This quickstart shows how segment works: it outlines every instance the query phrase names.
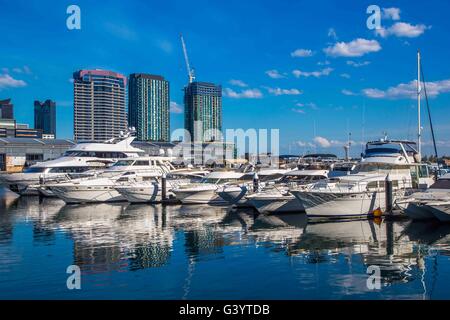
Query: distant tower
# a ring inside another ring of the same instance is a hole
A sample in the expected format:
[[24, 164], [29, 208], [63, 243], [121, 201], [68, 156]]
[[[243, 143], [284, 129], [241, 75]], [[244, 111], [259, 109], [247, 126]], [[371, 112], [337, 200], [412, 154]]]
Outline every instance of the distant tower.
[[40, 101], [36, 100], [34, 103], [34, 128], [42, 130], [42, 133], [52, 135], [56, 138], [56, 103], [50, 100], [45, 100], [47, 101], [41, 103]]
[[126, 93], [127, 79], [124, 75], [110, 71], [102, 70], [81, 70], [74, 73], [74, 139], [80, 141], [86, 140], [97, 141], [103, 141], [120, 136], [120, 133], [127, 131], [126, 98]]
[[10, 119], [10, 120], [14, 119], [13, 104], [11, 103], [11, 99], [6, 99], [4, 100], [0, 100], [0, 119]]
[[185, 87], [184, 92], [185, 118], [185, 129], [189, 132], [192, 141], [200, 142], [211, 141], [217, 141], [221, 140], [222, 124], [222, 89], [220, 85], [216, 85], [212, 83], [202, 82], [192, 82]]
[[169, 97], [169, 82], [160, 76], [147, 74], [139, 74], [130, 74], [128, 89], [129, 104], [128, 113], [128, 122], [130, 127], [135, 127], [136, 131], [137, 139], [143, 141], [169, 141], [170, 128]]

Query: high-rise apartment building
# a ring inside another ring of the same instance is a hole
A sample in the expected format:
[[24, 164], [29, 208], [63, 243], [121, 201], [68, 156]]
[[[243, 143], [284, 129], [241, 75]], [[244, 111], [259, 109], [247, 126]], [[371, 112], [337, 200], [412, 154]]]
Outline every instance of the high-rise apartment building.
[[130, 75], [128, 89], [128, 122], [130, 127], [135, 127], [137, 139], [143, 141], [169, 141], [170, 127], [170, 118], [169, 107], [170, 103], [169, 92], [169, 82], [160, 76], [147, 74], [137, 73]]
[[53, 135], [53, 137], [56, 137], [56, 102], [49, 100], [44, 101], [46, 102], [41, 102], [36, 100], [34, 103], [34, 128], [42, 130], [42, 133], [46, 135]]
[[212, 83], [202, 82], [192, 82], [185, 87], [184, 99], [185, 111], [185, 129], [189, 132], [191, 141], [200, 142], [217, 141], [222, 139], [221, 135], [222, 127], [222, 89], [220, 85], [216, 85]]
[[0, 119], [14, 119], [13, 104], [11, 103], [11, 99], [6, 99], [4, 100], [0, 100]]
[[81, 70], [74, 73], [74, 139], [80, 141], [103, 141], [120, 136], [120, 133], [127, 131], [126, 98], [126, 93], [127, 79], [124, 75], [110, 71], [102, 70]]

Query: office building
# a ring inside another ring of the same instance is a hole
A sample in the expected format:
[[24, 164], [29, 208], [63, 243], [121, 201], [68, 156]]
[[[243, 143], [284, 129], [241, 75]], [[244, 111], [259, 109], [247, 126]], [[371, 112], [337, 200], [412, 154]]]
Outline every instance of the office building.
[[214, 141], [218, 141], [222, 139], [221, 135], [222, 127], [222, 90], [221, 86], [210, 83], [202, 82], [193, 82], [185, 87], [184, 101], [185, 109], [185, 128], [190, 134], [191, 141], [199, 141], [203, 142]]
[[41, 130], [43, 134], [47, 136], [51, 135], [56, 138], [56, 103], [50, 100], [46, 100], [45, 102], [41, 102], [36, 100], [34, 103], [34, 128]]
[[147, 74], [136, 73], [130, 75], [128, 87], [128, 123], [130, 127], [136, 127], [136, 132], [137, 140], [144, 141], [160, 141], [165, 142], [169, 141], [170, 129], [170, 118], [169, 107], [170, 103], [169, 92], [169, 82], [160, 76]]
[[102, 70], [81, 70], [74, 73], [74, 138], [78, 141], [105, 141], [120, 136], [120, 133], [127, 131], [126, 100], [126, 93], [127, 79], [124, 75], [110, 71]]
[[6, 99], [4, 100], [0, 100], [0, 119], [14, 119], [13, 104], [11, 104], [11, 99]]

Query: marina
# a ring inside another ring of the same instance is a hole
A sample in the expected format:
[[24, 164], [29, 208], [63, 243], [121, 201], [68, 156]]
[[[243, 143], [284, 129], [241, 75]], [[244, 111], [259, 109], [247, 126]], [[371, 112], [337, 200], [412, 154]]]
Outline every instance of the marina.
[[[0, 298], [6, 299], [128, 299], [200, 299], [450, 299], [447, 286], [450, 263], [450, 225], [427, 221], [395, 220], [363, 220], [320, 223], [309, 223], [304, 215], [261, 215], [249, 209], [230, 209], [205, 205], [150, 205], [119, 203], [115, 204], [65, 205], [63, 201], [54, 198], [24, 197], [16, 199], [14, 195], [3, 191], [0, 204]], [[74, 264], [80, 266], [82, 273], [81, 290], [66, 290], [65, 283], [67, 278], [66, 267]], [[371, 265], [380, 265], [383, 286], [380, 290], [367, 289], [367, 267]]]
[[[386, 300], [450, 300], [450, 112], [449, 46], [445, 41], [450, 22], [441, 14], [450, 10], [450, 3], [440, 1], [426, 6], [410, 1], [374, 4], [329, 0], [319, 3], [304, 1], [135, 1], [55, 3], [20, 1], [0, 3], [2, 39], [0, 74], [0, 301], [29, 300], [113, 300], [113, 313], [148, 310], [169, 317], [221, 318], [231, 316], [278, 319], [282, 312], [298, 314], [302, 301], [309, 310], [314, 299], [350, 310], [342, 300], [364, 300], [365, 304]], [[146, 300], [145, 308], [119, 308], [120, 300]], [[413, 311], [417, 308], [400, 306], [397, 311]], [[336, 313], [337, 308], [315, 308]]]

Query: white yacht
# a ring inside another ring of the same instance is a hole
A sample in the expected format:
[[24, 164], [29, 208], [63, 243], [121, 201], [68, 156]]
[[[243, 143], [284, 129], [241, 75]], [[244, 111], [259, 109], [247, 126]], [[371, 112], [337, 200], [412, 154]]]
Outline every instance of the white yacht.
[[114, 187], [123, 184], [128, 184], [134, 181], [152, 180], [155, 177], [159, 177], [170, 172], [175, 168], [170, 164], [171, 158], [158, 156], [150, 157], [144, 157], [126, 158], [118, 161], [111, 167], [99, 173], [94, 173], [92, 177], [74, 179], [66, 182], [62, 182], [51, 184], [45, 184], [53, 193], [67, 203], [81, 203], [104, 202], [125, 201], [126, 199]]
[[17, 173], [5, 174], [0, 177], [4, 185], [8, 186], [13, 191], [20, 194], [38, 194], [37, 187], [41, 180], [50, 180], [71, 173], [80, 173], [95, 169], [102, 169], [122, 158], [136, 157], [143, 154], [143, 150], [130, 146], [135, 137], [128, 135], [127, 136], [100, 143], [87, 142], [79, 143], [64, 153], [62, 157], [56, 159], [38, 163], [26, 169], [21, 173]]
[[301, 190], [308, 190], [314, 183], [328, 178], [328, 170], [317, 169], [313, 170], [296, 170], [285, 173], [280, 182], [269, 186], [263, 189], [262, 191], [247, 195], [246, 198], [251, 205], [260, 213], [265, 214], [273, 214], [299, 212], [305, 212], [301, 202], [294, 196], [290, 193], [289, 189]]
[[[129, 203], [150, 203], [162, 201], [162, 180], [160, 176], [154, 176], [147, 179], [142, 179], [142, 181], [134, 181], [130, 183], [117, 186], [115, 188]], [[167, 175], [166, 186], [167, 191], [166, 196], [169, 199], [175, 199], [175, 195], [172, 191], [172, 189], [183, 185], [199, 181], [209, 173], [209, 171], [198, 170], [176, 170]]]
[[230, 171], [215, 171], [217, 172], [212, 172], [204, 178], [198, 183], [194, 183], [185, 185], [181, 185], [172, 190], [175, 194], [176, 198], [184, 204], [209, 204], [226, 205], [227, 203], [216, 192], [219, 188], [231, 183], [235, 183], [246, 173]]
[[263, 188], [270, 184], [271, 184], [283, 177], [283, 175], [290, 171], [286, 169], [261, 169], [256, 172], [249, 172], [242, 176], [237, 184], [228, 184], [222, 187], [217, 190], [217, 194], [225, 201], [229, 204], [241, 207], [247, 206], [251, 206], [245, 196], [253, 192], [254, 185], [255, 173], [258, 180], [258, 187]]
[[445, 174], [438, 179], [429, 189], [424, 192], [417, 192], [407, 197], [396, 202], [397, 206], [404, 210], [405, 214], [413, 220], [423, 220], [437, 218], [443, 221], [450, 221], [450, 211], [447, 210], [450, 203], [450, 174]]
[[392, 180], [393, 188], [393, 201], [403, 196], [414, 189], [425, 189], [434, 182], [428, 171], [427, 165], [421, 164], [418, 153], [415, 148], [415, 143], [410, 141], [390, 140], [383, 139], [367, 143], [365, 153], [355, 170], [350, 174], [326, 181], [317, 182], [310, 190], [291, 190], [292, 194], [302, 202], [308, 217], [329, 218], [355, 217], [372, 215], [377, 208], [383, 212], [386, 208], [385, 189], [385, 181], [388, 176]]

